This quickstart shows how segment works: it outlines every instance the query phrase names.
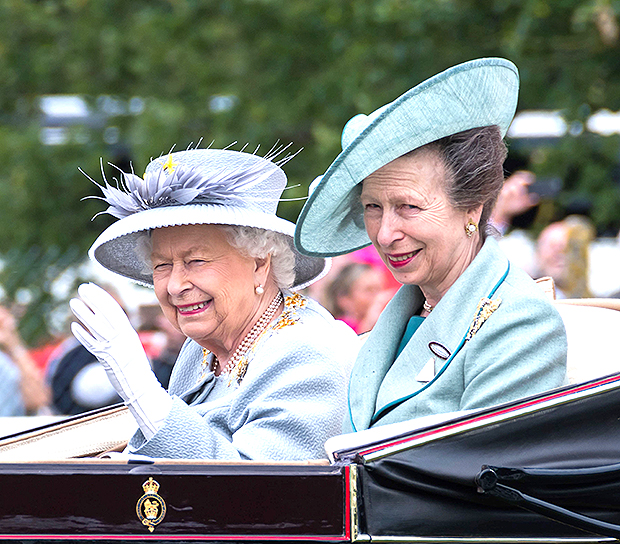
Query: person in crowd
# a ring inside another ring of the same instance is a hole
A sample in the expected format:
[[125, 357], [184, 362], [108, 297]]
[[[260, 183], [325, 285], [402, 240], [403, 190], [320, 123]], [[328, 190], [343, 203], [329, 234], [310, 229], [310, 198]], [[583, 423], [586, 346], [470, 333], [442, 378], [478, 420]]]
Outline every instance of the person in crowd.
[[536, 277], [550, 276], [554, 281], [556, 298], [588, 298], [592, 296], [588, 283], [589, 261], [589, 247], [595, 236], [595, 230], [590, 220], [583, 216], [571, 215], [562, 220], [551, 223], [541, 231], [537, 239], [536, 250]]
[[297, 221], [295, 244], [306, 255], [323, 256], [348, 253], [372, 242], [389, 269], [402, 286], [388, 304], [360, 350], [351, 375], [348, 413], [343, 430], [349, 432], [430, 415], [492, 406], [564, 385], [566, 380], [567, 339], [561, 317], [541, 289], [525, 272], [511, 265], [488, 230], [489, 217], [504, 180], [502, 165], [507, 154], [503, 139], [515, 112], [518, 94], [518, 70], [508, 60], [492, 58], [475, 60], [453, 67], [424, 82], [368, 116], [360, 114], [349, 121], [342, 132], [343, 151], [311, 189], [311, 193]]
[[530, 188], [537, 178], [530, 170], [517, 170], [507, 176], [489, 220], [490, 225], [497, 229], [500, 235], [498, 240], [499, 246], [513, 264], [532, 275], [535, 270], [535, 241], [528, 230], [529, 224], [533, 222], [538, 213], [540, 205], [540, 199], [538, 195], [531, 192]]
[[50, 401], [50, 392], [44, 381], [42, 374], [23, 343], [18, 330], [16, 319], [8, 308], [0, 305], [0, 413], [1, 417], [32, 415], [40, 413], [48, 408]]
[[568, 240], [568, 228], [563, 222], [557, 221], [546, 226], [540, 233], [536, 240], [535, 263], [534, 276], [539, 278], [544, 277], [552, 277], [555, 289], [555, 298], [560, 299], [567, 298], [564, 291], [568, 278], [567, 256]]
[[58, 415], [75, 415], [119, 403], [121, 399], [114, 388], [110, 383], [104, 370], [94, 355], [93, 355], [72, 336], [68, 336], [51, 355], [47, 367], [46, 377], [51, 389], [52, 395], [51, 407], [53, 412]]
[[[377, 306], [385, 305], [401, 285], [396, 281], [372, 245], [352, 252], [331, 258], [331, 262], [330, 267], [327, 273], [304, 290], [304, 294], [312, 298], [331, 311], [339, 311], [334, 308], [334, 303], [328, 291], [328, 289], [338, 276], [343, 268], [352, 263], [367, 265], [381, 272], [383, 289], [378, 298], [382, 298], [384, 302], [377, 302]], [[374, 325], [377, 315], [374, 320], [371, 320]]]
[[[122, 401], [107, 377], [105, 371], [95, 356], [91, 353], [70, 334], [58, 346], [51, 354], [46, 365], [46, 380], [50, 387], [52, 399], [51, 406], [53, 412], [58, 415], [76, 415], [119, 403]], [[122, 300], [119, 293], [112, 284], [105, 284], [105, 289], [122, 305]]]
[[[525, 271], [535, 279], [541, 278], [540, 263], [540, 256], [537, 252], [537, 239], [531, 233], [534, 222], [543, 223], [542, 217], [552, 218], [554, 214], [555, 199], [562, 186], [562, 180], [557, 177], [538, 179], [534, 173], [526, 168], [524, 160], [517, 157], [509, 157], [504, 166], [508, 168], [508, 174], [488, 222], [497, 229], [501, 236], [499, 240], [500, 247], [512, 263]], [[570, 202], [569, 208], [583, 208], [584, 204], [578, 201]], [[555, 234], [551, 238], [558, 238]]]
[[568, 225], [568, 245], [567, 249], [568, 261], [568, 282], [565, 289], [566, 298], [591, 298], [593, 295], [590, 286], [590, 248], [596, 237], [596, 229], [591, 219], [584, 215], [578, 214], [571, 214], [562, 220]]
[[136, 310], [135, 327], [148, 358], [152, 361], [159, 355], [165, 344], [165, 336], [158, 323], [158, 316], [163, 315], [161, 308], [158, 303], [149, 303], [141, 303]]
[[102, 233], [90, 250], [91, 257], [107, 269], [144, 284], [152, 285], [165, 317], [188, 338], [173, 368], [168, 392], [162, 387], [152, 371], [137, 334], [114, 298], [94, 284], [82, 284], [70, 305], [79, 322], [71, 324], [74, 336], [101, 361], [112, 383], [139, 424], [139, 429], [129, 442], [128, 451], [155, 457], [220, 459], [293, 460], [325, 457], [323, 443], [339, 432], [346, 405], [346, 387], [358, 337], [348, 326], [335, 320], [323, 307], [296, 292], [317, 279], [326, 269], [326, 259], [303, 256], [293, 248], [294, 225], [274, 214], [287, 179], [281, 167], [292, 155], [274, 161], [285, 151], [275, 148], [264, 157], [251, 153], [212, 149], [192, 149], [156, 159], [148, 165], [144, 178], [123, 172], [122, 191], [106, 183], [102, 188], [111, 215], [121, 218]]
[[327, 286], [326, 293], [326, 306], [336, 318], [345, 322], [358, 334], [365, 333], [372, 329], [379, 315], [393, 293], [385, 288], [382, 271], [369, 263], [351, 262], [343, 267]]
[[[51, 354], [47, 366], [46, 379], [50, 385], [52, 396], [51, 408], [54, 413], [60, 415], [75, 415], [123, 402], [110, 382], [103, 367], [95, 356], [70, 334]], [[141, 315], [138, 336], [158, 380], [164, 388], [168, 387], [172, 368], [186, 337], [171, 325], [161, 312], [161, 308], [157, 304], [157, 313], [150, 306], [147, 311], [140, 307], [138, 312], [150, 314], [148, 322]], [[113, 286], [106, 285], [105, 289], [122, 305], [120, 296]], [[146, 326], [150, 330], [141, 330]]]
[[506, 178], [490, 217], [489, 223], [493, 226], [503, 235], [509, 231], [513, 223], [514, 218], [521, 215], [537, 206], [540, 200], [539, 195], [530, 191], [529, 189], [535, 181], [536, 177], [534, 173], [528, 170], [517, 170]]
[[174, 364], [187, 337], [170, 322], [161, 312], [155, 318], [155, 324], [157, 329], [163, 336], [163, 344], [158, 352], [152, 356], [151, 361], [152, 367], [155, 374], [162, 386], [167, 389], [169, 385], [170, 378]]

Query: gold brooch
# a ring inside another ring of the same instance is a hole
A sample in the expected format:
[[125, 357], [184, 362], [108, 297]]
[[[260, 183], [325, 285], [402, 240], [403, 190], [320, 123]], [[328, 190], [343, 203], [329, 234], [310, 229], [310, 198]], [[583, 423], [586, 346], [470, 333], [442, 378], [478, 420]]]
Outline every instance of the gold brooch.
[[303, 308], [307, 305], [307, 299], [298, 293], [294, 293], [285, 297], [285, 306], [283, 311], [275, 325], [273, 326], [273, 330], [277, 330], [289, 326], [296, 324], [300, 319], [297, 310]]
[[158, 495], [159, 484], [151, 477], [142, 485], [145, 494], [139, 499], [136, 508], [136, 512], [139, 519], [143, 525], [147, 526], [149, 531], [153, 533], [155, 526], [162, 521], [166, 513], [166, 504], [162, 497]]
[[501, 304], [501, 298], [498, 298], [494, 300], [487, 298], [482, 298], [479, 303], [476, 314], [466, 336], [466, 341], [470, 340], [478, 331], [482, 325]]
[[286, 297], [285, 306], [289, 309], [297, 309], [304, 308], [307, 304], [307, 299], [302, 295], [298, 293], [292, 293]]

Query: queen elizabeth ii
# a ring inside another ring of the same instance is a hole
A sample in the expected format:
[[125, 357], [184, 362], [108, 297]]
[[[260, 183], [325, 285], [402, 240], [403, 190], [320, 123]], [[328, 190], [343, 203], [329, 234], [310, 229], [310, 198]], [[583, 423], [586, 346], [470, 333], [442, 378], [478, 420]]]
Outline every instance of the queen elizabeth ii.
[[294, 225], [276, 216], [276, 207], [287, 180], [281, 166], [290, 156], [274, 163], [275, 152], [263, 157], [251, 153], [211, 149], [192, 149], [157, 159], [148, 164], [144, 178], [125, 172], [119, 189], [106, 183], [102, 187], [109, 213], [120, 219], [103, 232], [91, 247], [90, 257], [109, 270], [140, 283], [153, 286], [161, 308], [171, 323], [188, 337], [173, 369], [168, 392], [156, 380], [139, 340], [126, 315], [111, 296], [94, 284], [83, 284], [70, 305], [79, 322], [71, 324], [74, 336], [104, 365], [109, 378], [135, 418], [139, 429], [129, 442], [128, 451], [155, 457], [220, 459], [289, 460], [324, 457], [323, 443], [331, 436], [339, 433], [345, 409], [346, 389], [357, 337], [351, 329], [334, 319], [323, 307], [296, 292], [320, 277], [326, 269], [326, 259], [301, 256], [291, 243]]

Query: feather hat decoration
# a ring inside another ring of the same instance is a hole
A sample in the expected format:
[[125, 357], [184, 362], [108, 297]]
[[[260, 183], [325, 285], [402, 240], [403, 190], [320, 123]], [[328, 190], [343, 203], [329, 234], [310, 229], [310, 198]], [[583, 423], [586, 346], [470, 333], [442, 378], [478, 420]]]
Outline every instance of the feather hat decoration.
[[[104, 197], [91, 197], [101, 199], [107, 202], [109, 206], [104, 212], [120, 219], [141, 211], [164, 206], [185, 205], [191, 203], [199, 203], [231, 205], [242, 205], [250, 198], [255, 201], [279, 203], [279, 194], [252, 195], [251, 189], [263, 183], [273, 176], [282, 178], [278, 173], [283, 173], [280, 167], [298, 154], [288, 154], [278, 161], [273, 160], [288, 149], [290, 145], [284, 146], [275, 146], [263, 157], [254, 156], [261, 160], [223, 160], [222, 155], [193, 155], [198, 149], [177, 153], [170, 153], [165, 160], [161, 157], [151, 162], [142, 178], [132, 172], [128, 173], [119, 169], [121, 177], [115, 187], [108, 182], [102, 169], [104, 185], [99, 184], [88, 176], [102, 191]], [[286, 176], [274, 183], [274, 188], [280, 188], [280, 194], [286, 184]]]
[[89, 178], [100, 187], [104, 197], [98, 197], [109, 205], [103, 213], [107, 213], [119, 219], [101, 234], [90, 249], [90, 257], [109, 270], [144, 284], [152, 286], [152, 272], [142, 249], [150, 231], [157, 228], [193, 224], [214, 224], [246, 226], [278, 232], [286, 237], [295, 255], [296, 263], [294, 288], [300, 289], [322, 277], [328, 269], [329, 260], [305, 257], [298, 253], [293, 244], [294, 224], [276, 216], [276, 210], [287, 181], [282, 166], [297, 154], [282, 155], [290, 146], [275, 146], [263, 157], [250, 153], [225, 149], [191, 149], [162, 156], [150, 162], [143, 178], [133, 173], [122, 172], [114, 187], [103, 175], [104, 185], [100, 184]]

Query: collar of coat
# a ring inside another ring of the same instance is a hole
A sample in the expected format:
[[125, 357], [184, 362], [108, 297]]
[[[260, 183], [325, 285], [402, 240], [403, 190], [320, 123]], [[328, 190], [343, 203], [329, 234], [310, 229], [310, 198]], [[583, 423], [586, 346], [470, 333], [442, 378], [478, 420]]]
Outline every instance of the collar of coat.
[[433, 354], [429, 346], [431, 342], [439, 343], [452, 353], [456, 350], [472, 324], [480, 302], [506, 274], [508, 260], [501, 251], [496, 240], [488, 237], [477, 256], [452, 286], [421, 325], [396, 360], [394, 358], [409, 319], [423, 304], [424, 297], [420, 289], [413, 285], [403, 285], [387, 305], [359, 353], [351, 376], [349, 394], [349, 414], [356, 430], [369, 428], [375, 415], [387, 406], [417, 391], [426, 385], [416, 379]]

